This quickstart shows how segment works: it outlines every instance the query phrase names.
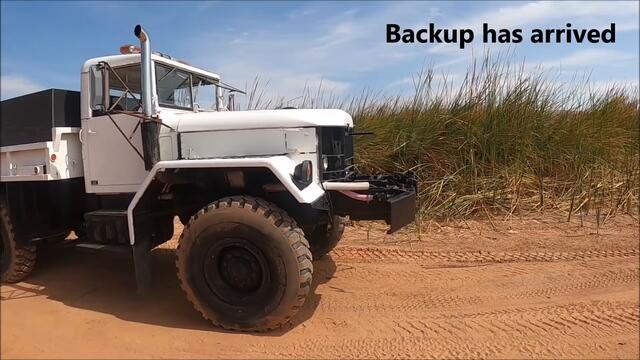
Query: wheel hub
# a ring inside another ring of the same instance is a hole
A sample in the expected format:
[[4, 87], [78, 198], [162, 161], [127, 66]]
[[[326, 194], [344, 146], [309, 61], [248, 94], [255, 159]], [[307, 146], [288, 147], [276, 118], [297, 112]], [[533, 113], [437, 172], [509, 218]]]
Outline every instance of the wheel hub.
[[222, 300], [230, 304], [240, 304], [257, 301], [268, 288], [269, 279], [267, 259], [260, 249], [245, 239], [221, 239], [217, 244], [210, 248], [204, 262], [204, 278], [209, 288]]
[[248, 292], [256, 290], [259, 286], [261, 282], [262, 274], [258, 261], [252, 253], [246, 249], [239, 247], [230, 247], [221, 251], [220, 264], [220, 271], [223, 279], [227, 285], [239, 291]]

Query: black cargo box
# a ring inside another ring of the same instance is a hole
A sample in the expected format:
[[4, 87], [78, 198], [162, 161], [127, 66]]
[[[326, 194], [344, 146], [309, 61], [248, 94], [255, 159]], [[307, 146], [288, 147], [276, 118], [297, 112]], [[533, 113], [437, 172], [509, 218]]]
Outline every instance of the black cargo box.
[[30, 143], [52, 141], [52, 127], [80, 127], [80, 92], [57, 89], [49, 89], [42, 91], [6, 100], [0, 102], [0, 146], [6, 146]]

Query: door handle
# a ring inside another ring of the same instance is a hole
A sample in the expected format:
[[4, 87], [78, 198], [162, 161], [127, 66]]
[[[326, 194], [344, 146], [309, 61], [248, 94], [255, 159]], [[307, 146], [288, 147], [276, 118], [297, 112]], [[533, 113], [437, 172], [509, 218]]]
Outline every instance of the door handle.
[[96, 134], [97, 132], [90, 129], [87, 131], [89, 134]]

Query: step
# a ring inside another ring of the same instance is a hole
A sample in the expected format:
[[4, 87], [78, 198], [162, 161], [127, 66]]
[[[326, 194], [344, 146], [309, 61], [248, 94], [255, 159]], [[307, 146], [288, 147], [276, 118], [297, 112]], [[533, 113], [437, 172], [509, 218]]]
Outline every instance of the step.
[[132, 255], [132, 247], [129, 245], [116, 245], [95, 243], [74, 241], [76, 248], [89, 250], [94, 251], [107, 252], [114, 253]]
[[84, 214], [86, 233], [87, 237], [93, 244], [120, 245], [129, 245], [129, 238], [127, 216], [126, 210], [114, 209], [102, 209], [90, 212]]
[[103, 210], [98, 210], [90, 212], [85, 213], [84, 215], [85, 219], [91, 218], [102, 217], [127, 217], [127, 212], [125, 208], [125, 210], [113, 209], [101, 209]]

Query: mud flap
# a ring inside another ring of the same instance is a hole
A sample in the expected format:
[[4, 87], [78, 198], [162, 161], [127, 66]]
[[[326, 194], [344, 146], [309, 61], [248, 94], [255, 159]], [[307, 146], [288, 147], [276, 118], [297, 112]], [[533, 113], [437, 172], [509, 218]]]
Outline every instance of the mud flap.
[[144, 293], [150, 289], [151, 285], [151, 243], [149, 237], [141, 237], [132, 247], [133, 258], [135, 274], [137, 289], [138, 293]]

